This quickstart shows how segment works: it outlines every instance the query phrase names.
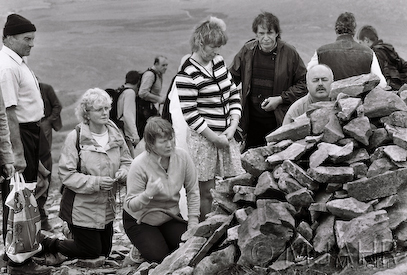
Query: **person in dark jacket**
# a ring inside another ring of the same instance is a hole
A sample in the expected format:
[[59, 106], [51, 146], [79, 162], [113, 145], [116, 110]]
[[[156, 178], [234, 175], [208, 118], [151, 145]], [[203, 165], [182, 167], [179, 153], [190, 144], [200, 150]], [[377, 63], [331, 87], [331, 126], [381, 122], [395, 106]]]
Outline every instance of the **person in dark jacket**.
[[358, 37], [359, 43], [366, 46], [371, 48], [375, 53], [377, 57], [379, 64], [387, 83], [391, 88], [395, 90], [399, 90], [401, 86], [407, 82], [407, 63], [404, 59], [400, 57], [391, 44], [384, 43], [382, 39], [379, 39], [377, 31], [374, 27], [369, 25], [365, 25], [359, 30]]
[[252, 25], [252, 29], [257, 37], [247, 42], [236, 55], [229, 69], [236, 85], [242, 83], [242, 117], [240, 123], [240, 127], [243, 133], [246, 137], [244, 149], [266, 145], [265, 136], [281, 125], [285, 114], [289, 107], [293, 102], [307, 94], [305, 77], [306, 75], [306, 69], [302, 59], [294, 47], [281, 40], [280, 36], [281, 32], [279, 21], [276, 16], [268, 12], [263, 12], [254, 19]]
[[47, 200], [48, 196], [49, 185], [51, 183], [52, 163], [51, 149], [52, 145], [52, 130], [59, 131], [62, 127], [62, 123], [60, 115], [62, 108], [62, 106], [52, 86], [48, 84], [39, 82], [39, 85], [42, 98], [44, 105], [44, 116], [41, 120], [40, 126], [44, 134], [40, 139], [39, 152], [40, 150], [40, 162], [48, 175], [44, 177], [44, 182], [49, 183], [43, 186], [36, 186], [38, 187], [36, 191], [37, 195], [37, 201], [41, 217], [41, 229], [49, 231], [53, 228], [48, 221], [48, 216], [44, 206]]
[[334, 74], [334, 81], [340, 80], [346, 78], [363, 74], [375, 73], [380, 79], [379, 87], [384, 88], [386, 87], [386, 82], [381, 70], [376, 56], [372, 50], [365, 46], [358, 43], [354, 40], [356, 25], [356, 21], [353, 13], [345, 12], [340, 14], [335, 23], [335, 31], [337, 38], [335, 42], [321, 46], [317, 50], [307, 66], [307, 70], [317, 64], [324, 64], [329, 66], [332, 70]]

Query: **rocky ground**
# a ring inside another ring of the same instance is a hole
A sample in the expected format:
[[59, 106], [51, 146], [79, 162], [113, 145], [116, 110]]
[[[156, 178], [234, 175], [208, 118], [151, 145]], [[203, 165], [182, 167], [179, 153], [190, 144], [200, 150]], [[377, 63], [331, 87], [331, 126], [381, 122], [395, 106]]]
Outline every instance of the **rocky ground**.
[[[114, 229], [113, 246], [111, 254], [109, 258], [105, 260], [103, 265], [103, 260], [93, 261], [83, 263], [77, 260], [67, 261], [59, 266], [53, 268], [52, 274], [71, 275], [83, 274], [90, 275], [123, 274], [121, 275], [134, 274], [136, 267], [129, 266], [125, 267], [122, 264], [126, 262], [125, 257], [130, 250], [131, 244], [124, 231], [121, 220], [122, 202], [126, 190], [122, 189], [117, 197], [117, 201], [119, 205], [117, 209], [117, 217], [114, 223]], [[41, 231], [46, 235], [61, 238], [65, 238], [63, 231], [65, 224], [58, 216], [60, 200], [61, 198], [58, 181], [53, 176], [53, 182], [49, 193], [49, 197], [47, 201], [46, 208], [49, 214], [49, 222], [53, 229], [49, 231]], [[4, 262], [0, 262], [1, 273], [5, 273], [6, 271]], [[0, 246], [0, 252], [4, 249], [3, 242]]]

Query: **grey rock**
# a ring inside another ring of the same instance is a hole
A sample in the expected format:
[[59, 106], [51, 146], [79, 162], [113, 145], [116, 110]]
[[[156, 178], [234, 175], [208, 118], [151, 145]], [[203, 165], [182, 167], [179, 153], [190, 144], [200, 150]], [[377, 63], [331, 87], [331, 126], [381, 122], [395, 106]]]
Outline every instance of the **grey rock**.
[[330, 213], [339, 218], [347, 220], [352, 219], [368, 212], [372, 211], [373, 209], [372, 205], [359, 201], [354, 198], [350, 197], [350, 198], [332, 200], [326, 203], [327, 208]]
[[337, 220], [335, 224], [335, 232], [338, 246], [340, 250], [340, 255], [344, 256], [359, 257], [364, 257], [380, 253], [386, 252], [391, 250], [393, 244], [392, 241], [393, 238], [392, 233], [389, 227], [389, 219], [385, 210], [380, 210], [378, 211], [370, 212], [355, 218], [349, 221], [341, 221]]

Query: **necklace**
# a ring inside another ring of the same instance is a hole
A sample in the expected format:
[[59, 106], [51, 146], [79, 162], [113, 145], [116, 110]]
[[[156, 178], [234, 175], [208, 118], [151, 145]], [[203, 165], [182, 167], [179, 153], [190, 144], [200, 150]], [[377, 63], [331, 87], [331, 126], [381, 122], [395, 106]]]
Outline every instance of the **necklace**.
[[213, 77], [213, 66], [211, 61], [205, 66], [200, 63], [195, 59], [191, 56], [190, 59], [192, 60], [204, 70], [209, 76]]

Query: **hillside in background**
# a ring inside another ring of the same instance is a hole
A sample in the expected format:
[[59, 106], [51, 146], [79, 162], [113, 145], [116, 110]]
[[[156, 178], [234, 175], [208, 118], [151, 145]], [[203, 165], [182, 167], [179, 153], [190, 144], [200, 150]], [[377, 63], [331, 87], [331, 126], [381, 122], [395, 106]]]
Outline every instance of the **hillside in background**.
[[3, 27], [8, 13], [17, 12], [30, 19], [37, 27], [35, 46], [29, 59], [29, 64], [42, 81], [53, 85], [64, 105], [63, 116], [64, 128], [54, 138], [54, 159], [58, 158], [60, 146], [66, 134], [77, 122], [73, 114], [76, 99], [87, 89], [93, 87], [117, 87], [123, 83], [125, 72], [134, 69], [142, 71], [151, 66], [155, 55], [164, 54], [169, 58], [169, 67], [165, 76], [163, 92], [167, 90], [169, 84], [176, 71], [182, 56], [190, 52], [189, 39], [193, 27], [208, 16], [213, 15], [224, 19], [228, 28], [229, 42], [223, 48], [221, 53], [229, 64], [244, 42], [252, 38], [251, 24], [254, 17], [262, 10], [271, 12], [279, 17], [282, 30], [282, 39], [295, 46], [306, 64], [308, 63], [316, 48], [335, 39], [334, 23], [340, 12], [349, 11], [354, 13], [359, 27], [365, 24], [375, 25], [382, 39], [394, 45], [401, 56], [407, 58], [406, 18], [407, 6], [403, 0], [344, 0], [340, 1], [328, 0], [253, 0], [119, 0], [13, 0], [0, 0], [0, 23]]

